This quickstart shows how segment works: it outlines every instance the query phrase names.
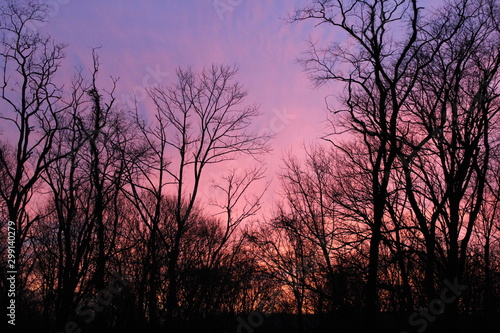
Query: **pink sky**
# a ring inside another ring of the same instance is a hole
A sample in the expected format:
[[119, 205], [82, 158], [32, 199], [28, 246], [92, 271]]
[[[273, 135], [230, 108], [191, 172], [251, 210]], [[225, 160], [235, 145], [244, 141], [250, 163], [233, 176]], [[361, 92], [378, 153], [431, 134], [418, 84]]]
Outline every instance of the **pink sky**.
[[[275, 180], [266, 198], [268, 208], [276, 188], [276, 173], [279, 169], [282, 154], [292, 149], [300, 155], [302, 143], [310, 144], [323, 134], [326, 115], [324, 101], [326, 95], [333, 92], [332, 87], [315, 90], [296, 59], [306, 50], [310, 33], [315, 38], [332, 36], [320, 36], [313, 28], [312, 22], [303, 22], [290, 25], [283, 20], [298, 6], [304, 5], [305, 1], [293, 0], [213, 0], [195, 1], [161, 0], [84, 0], [49, 0], [54, 5], [48, 24], [40, 28], [41, 32], [50, 34], [57, 41], [67, 43], [65, 67], [68, 74], [77, 66], [90, 66], [91, 48], [100, 46], [101, 78], [105, 81], [109, 76], [120, 77], [117, 92], [118, 100], [125, 103], [132, 97], [132, 91], [136, 92], [140, 102], [139, 107], [147, 113], [152, 106], [140, 97], [145, 85], [166, 84], [173, 81], [176, 67], [192, 66], [195, 70], [216, 63], [235, 65], [239, 67], [238, 81], [248, 89], [247, 103], [258, 103], [263, 114], [257, 123], [258, 128], [268, 128], [276, 133], [276, 138], [272, 143], [274, 150], [272, 154], [266, 157], [267, 175]], [[211, 170], [210, 175], [216, 176], [220, 170]]]

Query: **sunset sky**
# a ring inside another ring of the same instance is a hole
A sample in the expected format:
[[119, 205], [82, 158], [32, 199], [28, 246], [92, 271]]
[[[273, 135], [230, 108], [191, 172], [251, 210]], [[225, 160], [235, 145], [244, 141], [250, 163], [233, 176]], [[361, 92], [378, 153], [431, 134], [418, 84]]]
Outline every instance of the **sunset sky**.
[[4, 324], [23, 332], [223, 332], [227, 333], [362, 332], [490, 332], [500, 317], [500, 27], [500, 0], [133, 0], [0, 0], [0, 216], [0, 257], [0, 305], [4, 310]]
[[333, 38], [329, 34], [320, 35], [311, 22], [288, 24], [285, 19], [298, 6], [304, 5], [304, 1], [277, 0], [273, 1], [249, 1], [245, 0], [165, 1], [156, 0], [134, 1], [112, 0], [106, 1], [88, 0], [84, 1], [66, 0], [48, 1], [53, 4], [48, 23], [40, 28], [41, 32], [50, 34], [56, 41], [68, 43], [63, 72], [67, 78], [79, 67], [90, 68], [92, 47], [99, 47], [102, 84], [110, 82], [109, 76], [120, 77], [116, 96], [121, 103], [130, 105], [135, 91], [141, 111], [148, 113], [152, 107], [144, 96], [144, 88], [149, 85], [167, 85], [175, 79], [175, 70], [178, 66], [199, 69], [212, 63], [235, 65], [239, 67], [238, 81], [248, 89], [247, 103], [257, 103], [263, 115], [257, 120], [256, 128], [266, 128], [277, 134], [272, 143], [274, 150], [271, 156], [266, 157], [268, 176], [273, 177], [279, 169], [280, 157], [291, 149], [299, 153], [303, 143], [310, 144], [324, 132], [326, 115], [324, 98], [333, 91], [333, 86], [315, 89], [297, 60], [306, 49], [309, 38]]

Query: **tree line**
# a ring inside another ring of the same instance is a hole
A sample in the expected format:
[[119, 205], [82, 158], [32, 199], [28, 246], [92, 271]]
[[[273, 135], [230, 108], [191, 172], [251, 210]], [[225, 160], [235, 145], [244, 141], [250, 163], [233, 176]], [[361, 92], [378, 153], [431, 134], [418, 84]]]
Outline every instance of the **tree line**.
[[[500, 46], [500, 4], [495, 0], [454, 0], [425, 9], [418, 0], [387, 1], [315, 0], [289, 15], [291, 25], [310, 20], [343, 36], [343, 41], [313, 40], [301, 61], [315, 85], [331, 85], [337, 99], [327, 99], [329, 130], [319, 142], [304, 149], [304, 154], [283, 157], [278, 198], [271, 213], [261, 214], [265, 169], [261, 166], [227, 170], [211, 183], [216, 194], [208, 210], [201, 187], [208, 182], [207, 169], [225, 169], [228, 162], [246, 155], [258, 160], [272, 148], [272, 134], [255, 130], [254, 121], [263, 113], [246, 99], [247, 93], [237, 79], [237, 67], [213, 64], [200, 70], [180, 68], [169, 86], [147, 88], [153, 108], [146, 112], [118, 103], [114, 93], [119, 81], [111, 77], [111, 86], [103, 87], [98, 49], [91, 51], [92, 68], [79, 70], [64, 86], [57, 79], [66, 46], [31, 28], [48, 17], [48, 7], [43, 2], [9, 0], [1, 6], [2, 62], [0, 125], [0, 227], [6, 240], [9, 220], [15, 223], [17, 328], [21, 331], [36, 329], [49, 332], [112, 331], [120, 332], [201, 330], [206, 331], [320, 331], [326, 328], [343, 331], [466, 331], [495, 324], [500, 298], [500, 223], [500, 156], [498, 131]], [[2, 308], [8, 307], [7, 259], [0, 264]], [[0, 256], [7, 258], [7, 241], [0, 244]]]

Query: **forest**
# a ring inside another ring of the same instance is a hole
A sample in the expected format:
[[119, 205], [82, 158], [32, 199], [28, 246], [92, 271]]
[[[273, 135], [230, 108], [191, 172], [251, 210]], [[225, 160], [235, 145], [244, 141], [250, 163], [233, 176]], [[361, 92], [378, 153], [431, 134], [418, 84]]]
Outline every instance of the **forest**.
[[[269, 185], [261, 158], [273, 150], [273, 132], [260, 131], [256, 123], [265, 110], [249, 102], [244, 80], [236, 65], [208, 64], [203, 68], [179, 67], [169, 84], [146, 89], [152, 109], [145, 111], [120, 102], [115, 91], [120, 82], [114, 78], [111, 86], [101, 83], [108, 76], [95, 47], [89, 53], [93, 67], [75, 70], [71, 78], [60, 79], [66, 44], [40, 32], [35, 26], [47, 18], [48, 6], [41, 0], [4, 0], [0, 5], [0, 216], [0, 277], [3, 332], [218, 332], [222, 333], [297, 332], [497, 332], [500, 321], [500, 3], [496, 0], [448, 0], [432, 8], [418, 0], [309, 0], [288, 15], [285, 24], [296, 25], [306, 21], [346, 36], [338, 43], [313, 42], [297, 57], [314, 86], [340, 86], [334, 97], [326, 98], [328, 133], [300, 152], [289, 152], [282, 160], [273, 204], [262, 202]], [[246, 156], [255, 160], [255, 165], [227, 166]], [[207, 170], [218, 170], [218, 179], [209, 179]], [[214, 196], [207, 198], [207, 185]]]

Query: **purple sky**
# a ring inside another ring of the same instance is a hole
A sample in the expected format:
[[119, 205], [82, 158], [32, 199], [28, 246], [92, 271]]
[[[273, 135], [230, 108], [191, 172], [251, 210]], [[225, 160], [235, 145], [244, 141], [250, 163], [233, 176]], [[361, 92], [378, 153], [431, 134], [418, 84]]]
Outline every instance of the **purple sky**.
[[[296, 60], [307, 48], [308, 36], [328, 38], [333, 36], [320, 36], [318, 31], [314, 31], [312, 22], [289, 24], [284, 20], [295, 8], [308, 2], [296, 0], [205, 0], [201, 1], [159, 0], [49, 0], [54, 6], [48, 23], [39, 30], [49, 34], [58, 41], [68, 43], [65, 67], [69, 75], [75, 66], [90, 66], [91, 48], [101, 46], [99, 52], [102, 72], [101, 77], [105, 82], [110, 75], [120, 78], [117, 91], [118, 100], [124, 103], [131, 100], [133, 90], [137, 95], [140, 108], [147, 111], [150, 106], [143, 96], [145, 85], [166, 84], [173, 81], [176, 67], [192, 66], [195, 70], [214, 63], [235, 64], [240, 68], [237, 80], [248, 89], [247, 103], [258, 103], [263, 116], [258, 121], [258, 126], [275, 132], [276, 137], [272, 144], [274, 148], [272, 155], [266, 158], [268, 175], [273, 177], [279, 169], [281, 154], [292, 149], [300, 154], [302, 143], [310, 144], [323, 132], [325, 116], [324, 96], [334, 91], [330, 88], [313, 89], [311, 83]], [[275, 192], [271, 189], [269, 196]]]

